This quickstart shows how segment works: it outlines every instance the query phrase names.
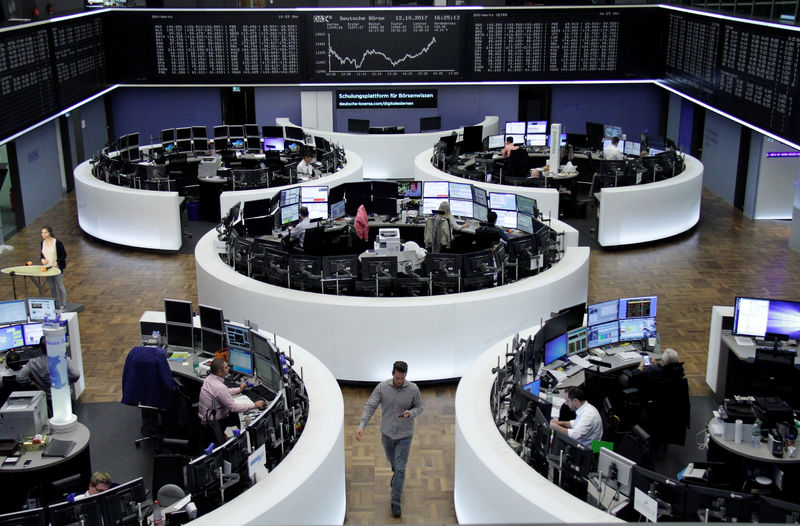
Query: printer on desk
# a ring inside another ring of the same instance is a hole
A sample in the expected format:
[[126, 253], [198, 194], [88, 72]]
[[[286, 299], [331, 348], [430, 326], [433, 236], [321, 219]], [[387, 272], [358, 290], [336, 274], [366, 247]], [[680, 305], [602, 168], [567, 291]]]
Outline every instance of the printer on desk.
[[7, 400], [0, 410], [0, 440], [11, 440], [22, 441], [23, 437], [31, 436], [41, 433], [48, 421], [48, 416], [46, 399], [44, 391], [15, 391], [10, 394]]

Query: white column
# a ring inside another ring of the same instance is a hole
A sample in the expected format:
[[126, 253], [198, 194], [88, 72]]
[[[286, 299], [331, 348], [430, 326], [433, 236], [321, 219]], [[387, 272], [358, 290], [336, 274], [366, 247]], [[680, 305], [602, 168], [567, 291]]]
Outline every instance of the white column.
[[52, 431], [66, 432], [73, 428], [77, 422], [77, 417], [72, 412], [70, 387], [68, 374], [65, 336], [66, 330], [60, 319], [53, 320], [46, 320], [43, 326], [47, 350], [51, 395], [53, 410], [53, 417], [49, 420]]

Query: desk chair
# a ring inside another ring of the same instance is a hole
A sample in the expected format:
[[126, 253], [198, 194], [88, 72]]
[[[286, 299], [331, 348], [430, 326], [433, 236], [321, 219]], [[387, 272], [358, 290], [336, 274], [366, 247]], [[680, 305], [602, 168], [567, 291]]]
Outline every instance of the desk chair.
[[529, 165], [529, 158], [527, 150], [519, 148], [510, 152], [507, 167], [507, 175], [511, 177], [526, 177], [530, 174]]
[[163, 454], [153, 457], [152, 485], [152, 495], [158, 495], [160, 489], [166, 485], [173, 484], [183, 488], [184, 486], [184, 469], [190, 460], [189, 456], [178, 454]]
[[653, 460], [652, 456], [653, 450], [653, 446], [650, 434], [639, 426], [634, 426], [633, 430], [624, 434], [619, 442], [615, 447], [615, 452], [620, 454], [646, 469], [653, 470]]
[[486, 226], [481, 226], [476, 229], [475, 235], [475, 239], [477, 250], [481, 250], [488, 249], [500, 242], [500, 233], [495, 229], [490, 228]]

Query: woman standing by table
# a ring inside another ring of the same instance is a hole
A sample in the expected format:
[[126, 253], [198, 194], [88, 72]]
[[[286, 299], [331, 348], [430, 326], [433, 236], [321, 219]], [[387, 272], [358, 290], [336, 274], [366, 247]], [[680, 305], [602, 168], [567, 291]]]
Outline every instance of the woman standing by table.
[[42, 241], [40, 254], [42, 265], [49, 267], [57, 267], [62, 273], [47, 278], [50, 286], [51, 292], [56, 304], [56, 309], [63, 310], [66, 306], [66, 291], [63, 280], [63, 273], [66, 266], [66, 259], [67, 255], [62, 242], [53, 237], [53, 232], [50, 226], [46, 225], [41, 228]]

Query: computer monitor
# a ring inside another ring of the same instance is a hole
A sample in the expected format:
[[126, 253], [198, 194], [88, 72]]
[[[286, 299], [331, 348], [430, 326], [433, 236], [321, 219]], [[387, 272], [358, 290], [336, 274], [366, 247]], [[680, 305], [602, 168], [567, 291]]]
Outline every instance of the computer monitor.
[[358, 255], [341, 255], [339, 256], [324, 256], [322, 264], [323, 266], [323, 275], [327, 278], [355, 278], [358, 273]]
[[244, 138], [230, 138], [230, 148], [234, 150], [241, 150], [245, 149], [245, 145]]
[[245, 145], [246, 149], [250, 151], [261, 152], [263, 148], [262, 143], [262, 139], [259, 137], [246, 137], [245, 140]]
[[512, 139], [512, 143], [515, 145], [523, 145], [526, 143], [525, 139], [525, 135], [507, 135], [506, 139], [510, 137]]
[[603, 125], [604, 133], [604, 137], [616, 137], [621, 138], [622, 134], [622, 127], [615, 125], [606, 125]]
[[523, 389], [529, 392], [535, 396], [539, 397], [541, 385], [541, 378], [534, 381], [524, 385]]
[[199, 311], [201, 326], [205, 328], [221, 332], [224, 331], [224, 318], [222, 309], [215, 307], [199, 304]]
[[434, 117], [424, 117], [420, 118], [420, 132], [432, 131], [441, 129], [441, 116], [436, 116]]
[[[567, 134], [565, 133], [561, 133], [560, 136], [560, 146], [566, 146], [567, 144]], [[546, 143], [548, 147], [551, 147], [551, 136], [547, 135]]]
[[764, 338], [769, 334], [782, 335], [794, 339], [800, 338], [800, 302], [741, 297], [737, 297], [734, 306], [734, 316], [733, 335], [750, 336]]
[[488, 221], [488, 207], [475, 202], [473, 206], [473, 217], [477, 220], [484, 223]]
[[472, 188], [473, 195], [472, 196], [473, 201], [477, 204], [488, 207], [487, 193], [484, 189], [477, 187], [473, 185]]
[[463, 126], [463, 135], [461, 151], [463, 153], [482, 151], [483, 142], [482, 138], [483, 132], [483, 125], [476, 125], [474, 126]]
[[586, 122], [586, 146], [592, 150], [602, 150], [603, 145], [602, 143], [605, 136], [603, 124], [590, 122]]
[[619, 321], [619, 337], [620, 341], [632, 341], [641, 340], [656, 336], [656, 317], [648, 317], [646, 318], [630, 318]]
[[284, 131], [283, 126], [272, 126], [266, 125], [262, 127], [262, 137], [267, 138], [284, 138]]
[[759, 498], [758, 519], [758, 523], [791, 524], [796, 524], [800, 522], [800, 504], [792, 503], [761, 495]]
[[27, 298], [27, 306], [30, 320], [35, 320], [40, 321], [46, 318], [55, 319], [56, 315], [56, 311], [55, 300], [51, 298]]
[[445, 181], [425, 181], [423, 184], [422, 198], [449, 198], [449, 183]]
[[224, 333], [222, 332], [201, 328], [202, 348], [203, 351], [210, 354], [214, 354], [226, 347], [224, 337]]
[[517, 211], [531, 216], [535, 216], [537, 211], [537, 203], [535, 199], [519, 195], [516, 197]]
[[139, 504], [147, 501], [147, 493], [143, 478], [138, 478], [116, 486], [114, 486], [98, 495], [102, 503], [104, 519], [104, 526], [127, 526], [134, 525], [139, 523]]
[[474, 277], [483, 276], [488, 273], [496, 271], [493, 255], [490, 249], [485, 250], [462, 255], [462, 269], [465, 277]]
[[263, 151], [275, 151], [282, 152], [285, 148], [284, 138], [278, 138], [271, 137], [263, 139]]
[[423, 215], [429, 215], [438, 209], [441, 203], [450, 201], [446, 198], [423, 198], [422, 200], [421, 207]]
[[489, 192], [489, 208], [494, 211], [502, 210], [515, 211], [517, 210], [516, 195], [509, 193], [505, 193]]
[[190, 325], [167, 323], [166, 325], [167, 339], [168, 346], [174, 346], [188, 348], [194, 348], [193, 327]]
[[681, 520], [684, 516], [686, 491], [686, 486], [679, 481], [635, 465], [633, 468], [632, 487], [644, 493], [655, 500], [658, 506], [658, 517], [659, 521]]
[[[506, 250], [510, 258], [518, 262], [522, 262], [526, 265], [537, 254], [535, 237], [531, 235], [511, 237], [506, 241]], [[522, 218], [527, 217], [523, 214], [518, 214], [518, 229], [522, 230], [521, 223]], [[527, 275], [523, 271], [528, 269], [520, 268], [520, 275]]]
[[567, 143], [577, 148], [582, 148], [586, 146], [586, 134], [577, 134], [567, 133]]
[[619, 307], [619, 300], [617, 299], [607, 301], [595, 304], [590, 304], [587, 309], [587, 326], [596, 325], [618, 319]]
[[362, 278], [366, 280], [373, 280], [377, 278], [397, 278], [398, 268], [398, 261], [396, 256], [381, 256], [379, 257], [366, 257], [361, 259], [361, 270]]
[[564, 308], [559, 311], [558, 315], [566, 315], [567, 319], [566, 324], [566, 330], [568, 331], [582, 327], [586, 310], [586, 302]]
[[48, 506], [47, 514], [50, 524], [66, 525], [79, 524], [82, 526], [103, 526], [102, 498], [102, 494], [97, 494], [81, 499], [54, 504]]
[[245, 136], [244, 129], [244, 125], [228, 125], [228, 131], [229, 137], [234, 138], [244, 138]]
[[499, 135], [492, 135], [488, 136], [487, 147], [489, 149], [500, 149], [504, 147], [505, 143], [505, 135], [497, 134]]
[[369, 133], [370, 121], [365, 119], [356, 119], [348, 118], [348, 124], [347, 131], [353, 133]]
[[309, 213], [309, 219], [313, 220], [318, 219], [328, 219], [329, 216], [328, 211], [328, 202], [322, 202], [320, 203], [316, 202], [314, 203], [302, 203], [308, 209]]
[[230, 437], [225, 443], [214, 449], [215, 453], [218, 449], [224, 461], [229, 463], [231, 467], [231, 472], [239, 472], [247, 463], [250, 452], [248, 444], [248, 438], [246, 433], [242, 433], [237, 436]]
[[631, 496], [632, 480], [633, 469], [636, 464], [631, 460], [605, 447], [601, 447], [599, 453], [597, 470], [600, 475], [601, 481], [621, 494], [627, 496]]
[[552, 432], [549, 426], [550, 420], [550, 413], [545, 413], [546, 409], [540, 405], [535, 408], [533, 422], [529, 430], [531, 439], [530, 446], [532, 457], [532, 466], [545, 476], [547, 475], [547, 464], [546, 460], [550, 449], [550, 440]]
[[189, 127], [184, 127], [180, 128], [176, 128], [176, 138], [178, 141], [191, 139], [191, 128]]
[[27, 321], [27, 311], [26, 300], [23, 299], [19, 300], [15, 300], [0, 302], [0, 324], [7, 324]]
[[526, 131], [527, 123], [518, 121], [507, 121], [505, 124], [505, 135], [525, 135]]
[[175, 141], [175, 130], [174, 128], [172, 129], [165, 129], [161, 131], [161, 137], [162, 143], [171, 143]]
[[517, 229], [517, 212], [514, 211], [497, 209], [493, 211], [497, 214], [497, 220], [496, 225], [504, 228]]
[[450, 209], [451, 213], [455, 216], [463, 217], [472, 218], [474, 213], [473, 203], [470, 199], [469, 201], [454, 199], [449, 200], [450, 205]]
[[11, 325], [9, 326], [0, 327], [0, 351], [6, 351], [18, 347], [22, 347], [24, 344], [23, 325]]
[[544, 120], [540, 121], [528, 121], [526, 125], [526, 134], [546, 134], [548, 121]]
[[[604, 137], [602, 146], [604, 150], [610, 146], [612, 145], [612, 139], [610, 138], [605, 138]], [[621, 151], [619, 152], [624, 152], [625, 146], [626, 141], [619, 139], [618, 141], [617, 148]]]
[[192, 143], [192, 147], [193, 151], [198, 152], [205, 152], [209, 150], [208, 145], [208, 139], [204, 138], [200, 139], [193, 139]]
[[449, 191], [449, 196], [450, 198], [466, 200], [472, 200], [472, 185], [464, 183], [454, 183], [450, 182], [448, 187]]
[[41, 339], [44, 335], [43, 328], [43, 323], [40, 322], [36, 323], [29, 323], [22, 325], [24, 346], [35, 346], [39, 344]]
[[544, 364], [545, 366], [567, 355], [567, 334], [564, 333], [559, 336], [549, 341], [545, 342], [545, 347]]
[[[221, 138], [214, 138], [214, 149], [217, 151], [221, 151], [230, 149], [230, 145], [229, 141], [227, 137]], [[166, 153], [166, 147], [165, 150]]]
[[281, 207], [295, 204], [300, 202], [301, 196], [301, 188], [300, 186], [281, 190], [280, 195], [280, 199], [279, 203]]
[[425, 258], [425, 274], [433, 274], [434, 279], [449, 278], [459, 274], [461, 267], [461, 254], [456, 254], [436, 253], [428, 252]]
[[345, 217], [346, 213], [345, 202], [346, 201], [342, 200], [331, 204], [330, 205], [329, 219], [336, 219], [340, 218]]
[[196, 494], [200, 494], [218, 485], [220, 481], [219, 473], [223, 466], [224, 459], [222, 453], [217, 451], [207, 455], [202, 455], [190, 461], [185, 470], [186, 480], [187, 484], [185, 489], [187, 493]]
[[547, 146], [547, 134], [529, 134], [526, 138], [526, 145], [531, 146]]
[[314, 144], [317, 150], [323, 151], [323, 153], [331, 150], [331, 146], [329, 141], [326, 138], [318, 136], [314, 136]]
[[626, 140], [628, 141], [624, 141], [624, 148], [623, 153], [626, 155], [635, 156], [639, 156], [641, 153], [641, 143], [633, 141]]
[[253, 362], [252, 353], [235, 347], [228, 347], [229, 355], [229, 364], [232, 370], [245, 375], [251, 376], [253, 373]]
[[588, 326], [587, 333], [588, 346], [591, 348], [618, 343], [619, 341], [619, 321], [612, 321], [610, 322]]
[[281, 220], [281, 224], [285, 225], [299, 220], [299, 214], [300, 204], [298, 203], [293, 205], [283, 206], [280, 208]]
[[689, 484], [687, 487], [684, 514], [686, 520], [694, 522], [734, 522], [753, 523], [753, 518], [755, 496], [722, 489]]
[[192, 134], [193, 139], [207, 139], [208, 135], [206, 126], [192, 126], [191, 128]]
[[518, 213], [517, 218], [517, 229], [528, 234], [533, 234], [534, 230], [533, 223], [533, 218], [530, 216], [522, 213]]
[[591, 448], [582, 444], [565, 433], [554, 432], [549, 454], [549, 458], [562, 467], [562, 478], [560, 482], [563, 488], [564, 483], [564, 479], [569, 477], [586, 480], [590, 474], [594, 460], [593, 453]]
[[620, 320], [629, 318], [650, 317], [656, 317], [657, 303], [657, 296], [648, 296], [646, 297], [620, 298], [619, 302], [619, 312], [618, 316]]
[[46, 522], [46, 514], [44, 508], [35, 508], [22, 511], [0, 514], [0, 526], [45, 526], [49, 523]]
[[306, 135], [303, 129], [299, 127], [289, 126], [284, 127], [285, 137], [288, 139], [294, 139], [304, 143]]
[[304, 203], [314, 202], [321, 203], [327, 203], [328, 199], [328, 186], [300, 186], [301, 196], [301, 202]]
[[229, 135], [228, 125], [218, 125], [213, 127], [214, 139], [221, 138], [227, 138]]
[[261, 383], [270, 391], [276, 394], [281, 387], [282, 381], [280, 373], [275, 368], [271, 360], [259, 354], [253, 354], [253, 358], [255, 374]]
[[192, 303], [188, 301], [169, 299], [165, 299], [164, 302], [166, 323], [186, 324], [192, 327], [193, 321]]
[[236, 348], [247, 351], [251, 351], [252, 347], [250, 337], [250, 329], [244, 326], [230, 322], [225, 322], [225, 332], [228, 345], [229, 348]]

